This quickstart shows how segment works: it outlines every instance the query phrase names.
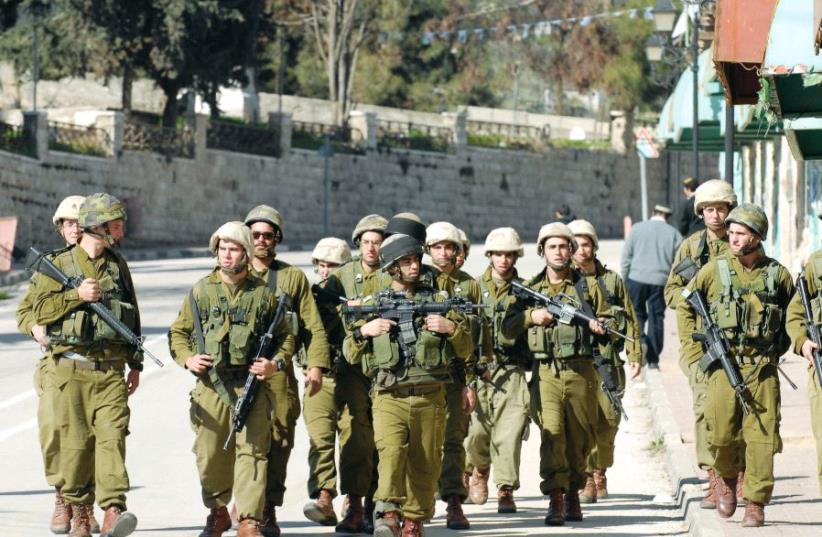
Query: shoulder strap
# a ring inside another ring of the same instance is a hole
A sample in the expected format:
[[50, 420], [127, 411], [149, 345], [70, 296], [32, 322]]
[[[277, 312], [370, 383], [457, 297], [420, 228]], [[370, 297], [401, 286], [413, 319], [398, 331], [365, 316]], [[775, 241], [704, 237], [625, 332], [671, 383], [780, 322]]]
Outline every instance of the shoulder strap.
[[731, 296], [732, 292], [732, 278], [728, 260], [724, 258], [719, 258], [716, 263], [717, 267], [717, 271], [723, 290], [723, 295]]
[[579, 273], [575, 273], [576, 280], [574, 283], [574, 287], [577, 294], [581, 309], [587, 314], [595, 317], [593, 310], [590, 304], [586, 299], [586, 296], [590, 295], [587, 283], [587, 278]]
[[604, 279], [604, 275], [597, 276], [597, 282], [600, 289], [605, 297], [607, 302], [611, 305], [615, 305], [616, 303], [615, 297], [613, 293], [609, 289]]
[[276, 294], [277, 290], [278, 276], [278, 272], [280, 268], [276, 260], [275, 260], [269, 268], [267, 276], [267, 283], [270, 290]]
[[[199, 308], [194, 296], [193, 288], [188, 295], [189, 306], [192, 311], [195, 337], [198, 353], [205, 354], [205, 344], [204, 335]], [[209, 380], [217, 393], [221, 401], [230, 408], [233, 408], [234, 400], [219, 375], [216, 367], [212, 366], [207, 371]]]
[[709, 250], [707, 246], [707, 230], [704, 230], [700, 235], [700, 239], [697, 248], [699, 264], [700, 267], [705, 265], [709, 259]]

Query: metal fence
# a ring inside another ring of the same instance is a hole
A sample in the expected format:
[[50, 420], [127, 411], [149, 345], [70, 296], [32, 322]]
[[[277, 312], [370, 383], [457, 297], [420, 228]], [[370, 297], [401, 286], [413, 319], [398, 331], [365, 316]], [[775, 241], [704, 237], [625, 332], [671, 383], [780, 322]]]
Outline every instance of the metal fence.
[[91, 126], [83, 126], [67, 123], [51, 121], [48, 125], [49, 137], [49, 149], [92, 156], [109, 156], [112, 151], [112, 141], [107, 131]]
[[449, 127], [408, 122], [385, 120], [378, 120], [377, 147], [394, 148], [399, 148], [440, 152], [450, 152], [453, 148], [453, 130]]
[[279, 130], [260, 126], [238, 124], [213, 120], [208, 123], [206, 142], [208, 148], [266, 156], [275, 157], [280, 157], [280, 139]]
[[148, 124], [130, 118], [125, 121], [123, 136], [123, 149], [155, 152], [169, 157], [194, 158], [194, 139], [192, 130], [187, 126], [178, 129]]
[[525, 138], [538, 140], [551, 138], [551, 128], [549, 124], [546, 124], [541, 127], [529, 125], [472, 120], [466, 120], [466, 133], [473, 134], [499, 135], [510, 138]]
[[360, 154], [364, 153], [364, 134], [357, 129], [326, 124], [294, 121], [292, 127], [291, 147], [300, 149], [319, 150], [324, 146], [326, 137], [330, 143], [332, 152], [339, 153]]
[[35, 149], [28, 135], [21, 126], [0, 122], [0, 150], [3, 150], [34, 157]]

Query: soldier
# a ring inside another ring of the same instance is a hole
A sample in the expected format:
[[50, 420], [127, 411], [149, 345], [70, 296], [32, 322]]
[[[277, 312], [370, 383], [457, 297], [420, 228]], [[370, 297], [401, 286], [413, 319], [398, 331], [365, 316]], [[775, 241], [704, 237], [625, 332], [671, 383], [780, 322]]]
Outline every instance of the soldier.
[[[713, 457], [716, 485], [716, 508], [720, 517], [728, 518], [734, 513], [737, 503], [736, 486], [739, 472], [743, 463], [747, 469], [743, 486], [743, 496], [747, 502], [741, 526], [755, 527], [764, 525], [764, 505], [770, 501], [774, 484], [773, 455], [781, 451], [781, 439], [779, 435], [780, 389], [776, 366], [779, 358], [791, 345], [785, 329], [784, 313], [794, 292], [794, 286], [788, 271], [775, 260], [766, 256], [761, 244], [768, 234], [768, 220], [763, 210], [755, 205], [743, 202], [727, 215], [729, 252], [706, 263], [688, 285], [688, 289], [701, 292], [710, 309], [710, 317], [722, 330], [730, 346], [730, 354], [750, 392], [751, 413], [745, 414], [722, 367], [714, 366], [707, 371], [707, 392], [704, 411], [708, 433], [708, 448]], [[700, 361], [704, 353], [702, 345], [691, 338], [698, 329], [695, 314], [687, 301], [681, 300], [677, 306], [679, 333], [685, 359], [689, 365]], [[745, 461], [739, 461], [739, 440], [746, 443]]]
[[[709, 261], [728, 252], [728, 239], [725, 219], [737, 203], [737, 198], [730, 183], [714, 178], [698, 186], [694, 196], [694, 211], [704, 222], [706, 229], [693, 234], [686, 238], [681, 245], [674, 259], [671, 272], [665, 286], [665, 299], [668, 308], [675, 309], [680, 301], [682, 289], [691, 281], [701, 267]], [[680, 351], [679, 367], [687, 377], [692, 391], [696, 455], [699, 467], [708, 473], [708, 488], [699, 506], [704, 509], [712, 509], [716, 508], [715, 487], [715, 477], [713, 471], [713, 459], [708, 448], [706, 423], [704, 413], [704, 406], [706, 391], [706, 376], [697, 366], [697, 362], [687, 363], [686, 354]]]
[[[458, 360], [454, 360], [451, 365], [451, 374], [453, 381], [446, 386], [447, 420], [443, 450], [442, 473], [439, 480], [439, 496], [447, 505], [446, 524], [449, 529], [468, 529], [470, 525], [462, 510], [462, 502], [469, 496], [463, 480], [463, 474], [466, 466], [464, 441], [468, 433], [469, 417], [476, 403], [476, 394], [468, 384], [467, 376], [474, 361], [473, 356], [460, 356]], [[462, 249], [459, 233], [456, 227], [447, 222], [435, 222], [426, 228], [425, 251], [431, 256], [434, 267], [434, 285], [436, 289], [447, 292], [449, 297], [461, 297], [478, 305], [481, 301], [481, 293], [479, 285], [471, 276], [456, 268], [456, 260]], [[478, 316], [469, 315], [475, 342], [480, 330], [473, 329], [482, 320]]]
[[456, 269], [461, 270], [470, 252], [471, 243], [465, 232], [461, 229], [457, 229], [460, 240], [460, 244], [461, 248], [456, 258]]
[[[574, 234], [577, 246], [573, 256], [575, 267], [588, 278], [588, 286], [597, 286], [608, 302], [617, 330], [633, 337], [634, 341], [627, 344], [628, 365], [632, 380], [637, 379], [641, 371], [641, 354], [639, 325], [625, 285], [619, 274], [606, 268], [595, 256], [598, 249], [598, 237], [595, 229], [591, 223], [585, 220], [575, 220], [568, 225]], [[597, 499], [604, 499], [608, 496], [606, 470], [614, 464], [614, 445], [622, 415], [615, 410], [601, 386], [597, 392], [598, 408], [595, 430], [596, 441], [593, 449], [587, 460], [585, 487], [580, 495], [580, 503], [596, 503]], [[626, 380], [623, 361], [619, 355], [626, 347], [624, 340], [618, 339], [606, 345], [601, 349], [603, 357], [611, 362], [618, 378], [620, 399], [624, 392]]]
[[[105, 513], [101, 533], [119, 537], [132, 534], [138, 521], [133, 513], [126, 512], [126, 493], [130, 486], [125, 464], [125, 442], [129, 421], [128, 397], [138, 388], [143, 362], [142, 352], [125, 341], [84, 304], [102, 301], [133, 332], [140, 335], [140, 319], [131, 276], [126, 261], [112, 248], [124, 236], [126, 215], [124, 205], [110, 194], [96, 193], [85, 198], [79, 208], [78, 221], [83, 232], [77, 246], [64, 249], [54, 256], [53, 263], [68, 276], [82, 278], [82, 284], [76, 289], [67, 289], [51, 278], [38, 276], [33, 304], [33, 323], [45, 326], [50, 345], [46, 359], [52, 361], [54, 384], [61, 387], [53, 403], [60, 432], [59, 471], [63, 481], [61, 492], [72, 513], [71, 537], [90, 536], [90, 516], [95, 498]], [[124, 376], [126, 363], [130, 369]]]
[[234, 490], [240, 523], [237, 535], [241, 537], [261, 537], [268, 452], [271, 441], [272, 396], [266, 381], [261, 383], [244, 428], [237, 433], [227, 449], [222, 446], [232, 428], [232, 409], [236, 400], [242, 393], [248, 374], [255, 374], [260, 381], [268, 379], [277, 371], [285, 368], [286, 361], [293, 352], [294, 341], [284, 320], [275, 329], [276, 355], [255, 358], [260, 339], [274, 320], [277, 304], [276, 298], [265, 282], [250, 274], [248, 267], [253, 251], [250, 231], [240, 222], [228, 222], [214, 232], [208, 246], [217, 258], [218, 266], [193, 286], [169, 331], [169, 346], [173, 360], [197, 377], [196, 387], [191, 391], [191, 420], [195, 435], [194, 450], [201, 482], [203, 503], [211, 511], [200, 537], [218, 537], [232, 526], [226, 506]]
[[[423, 535], [423, 522], [434, 515], [434, 496], [440, 471], [446, 417], [445, 384], [451, 381], [448, 364], [454, 359], [470, 355], [472, 344], [467, 318], [452, 310], [446, 316], [430, 315], [414, 319], [414, 351], [405, 350], [406, 343], [400, 344], [397, 323], [389, 319], [377, 318], [367, 322], [357, 321], [346, 338], [344, 354], [352, 364], [361, 364], [365, 373], [373, 379], [373, 397], [372, 406], [376, 444], [379, 454], [379, 482], [375, 497], [375, 536], [395, 537], [400, 535], [400, 518], [405, 517], [401, 535], [408, 537]], [[431, 288], [419, 284], [421, 269], [422, 247], [414, 237], [395, 233], [383, 243], [380, 250], [381, 268], [392, 277], [391, 290], [405, 293], [411, 299], [417, 301], [440, 301], [443, 297]]]
[[[593, 428], [596, 422], [598, 378], [592, 360], [594, 344], [592, 334], [604, 335], [605, 331], [601, 323], [592, 320], [587, 326], [561, 323], [542, 306], [528, 307], [521, 298], [509, 305], [501, 326], [502, 335], [514, 341], [527, 331], [529, 347], [537, 363], [531, 398], [534, 418], [541, 428], [540, 462], [541, 492], [551, 498], [544, 524], [553, 526], [564, 525], [565, 521], [582, 521], [582, 513], [578, 492], [585, 484], [586, 459], [594, 444]], [[543, 225], [538, 235], [537, 253], [546, 260], [546, 268], [528, 282], [528, 287], [567, 303], [577, 302], [601, 320], [610, 315], [608, 305], [598, 286], [588, 286], [585, 278], [572, 267], [572, 255], [576, 245], [572, 231], [560, 221]]]
[[[331, 369], [327, 337], [306, 276], [301, 270], [276, 259], [276, 246], [283, 241], [283, 222], [280, 213], [267, 205], [260, 205], [250, 211], [243, 222], [251, 231], [254, 247], [250, 273], [263, 279], [276, 294], [287, 293], [291, 303], [289, 316], [297, 348], [304, 346], [306, 354], [305, 375], [306, 392], [313, 397], [321, 388], [324, 370]], [[294, 442], [294, 432], [300, 408], [296, 379], [290, 357], [287, 358], [284, 370], [275, 372], [268, 381], [274, 398], [272, 431], [273, 435], [269, 456], [265, 511], [263, 521], [263, 533], [268, 537], [280, 536], [280, 529], [276, 521], [275, 507], [282, 505], [284, 496], [287, 464]]]
[[513, 228], [496, 228], [489, 233], [485, 242], [485, 254], [491, 262], [479, 280], [485, 314], [489, 319], [493, 356], [477, 385], [477, 408], [471, 422], [465, 443], [468, 464], [473, 470], [470, 483], [469, 496], [472, 503], [482, 505], [487, 500], [488, 492], [487, 486], [491, 465], [495, 467], [495, 480], [499, 513], [516, 513], [514, 491], [520, 487], [519, 472], [521, 446], [528, 433], [530, 400], [525, 374], [532, 364], [524, 333], [515, 339], [507, 339], [500, 331], [504, 312], [510, 301], [510, 280], [521, 281], [514, 265], [525, 254], [520, 237]]

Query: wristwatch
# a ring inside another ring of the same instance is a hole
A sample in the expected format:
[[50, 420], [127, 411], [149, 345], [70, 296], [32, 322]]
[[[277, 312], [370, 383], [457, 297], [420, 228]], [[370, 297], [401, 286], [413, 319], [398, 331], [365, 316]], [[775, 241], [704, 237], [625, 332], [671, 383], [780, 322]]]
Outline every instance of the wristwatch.
[[286, 365], [285, 361], [281, 358], [276, 358], [272, 360], [276, 365], [277, 367], [277, 371], [284, 371], [286, 366]]
[[354, 341], [358, 343], [362, 343], [366, 339], [363, 335], [360, 327], [354, 329], [352, 334], [353, 336]]

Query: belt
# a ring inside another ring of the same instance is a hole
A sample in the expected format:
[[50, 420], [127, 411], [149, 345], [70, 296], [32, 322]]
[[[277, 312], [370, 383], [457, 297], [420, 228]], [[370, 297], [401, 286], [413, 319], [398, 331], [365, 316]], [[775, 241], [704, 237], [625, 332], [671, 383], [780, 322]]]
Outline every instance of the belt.
[[98, 371], [104, 372], [114, 369], [114, 370], [123, 371], [125, 367], [125, 361], [98, 361], [92, 360], [85, 356], [71, 352], [65, 352], [57, 356], [57, 365], [76, 369]]
[[400, 387], [383, 391], [388, 392], [395, 396], [401, 397], [418, 396], [434, 393], [442, 389], [442, 385], [438, 384], [432, 385], [428, 385]]

